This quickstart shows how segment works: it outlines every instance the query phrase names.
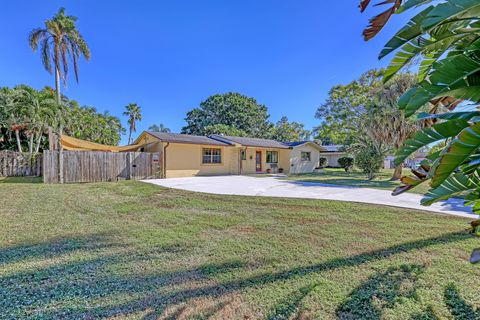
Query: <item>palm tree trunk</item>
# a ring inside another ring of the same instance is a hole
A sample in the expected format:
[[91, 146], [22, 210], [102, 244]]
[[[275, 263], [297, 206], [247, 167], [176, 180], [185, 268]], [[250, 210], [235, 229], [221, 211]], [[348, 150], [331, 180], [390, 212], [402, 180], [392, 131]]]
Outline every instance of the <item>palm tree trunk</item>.
[[34, 134], [35, 133], [31, 132], [29, 141], [29, 149], [30, 157], [33, 153], [33, 149], [34, 139]]
[[[58, 135], [59, 157], [59, 170], [58, 174], [59, 178], [59, 181], [62, 185], [64, 182], [63, 169], [64, 165], [63, 152], [63, 147], [60, 140], [63, 132], [63, 125], [60, 125]], [[60, 73], [58, 59], [58, 53], [56, 56], [55, 63], [56, 67], [55, 68], [55, 76], [56, 96], [57, 102], [60, 106], [61, 102]]]
[[57, 103], [60, 104], [61, 102], [61, 98], [60, 77], [60, 73], [59, 68], [60, 67], [56, 66], [55, 71], [55, 83], [56, 95]]
[[129, 131], [128, 144], [131, 144], [131, 136], [132, 132], [131, 127]]
[[15, 134], [17, 143], [18, 151], [22, 153], [23, 152], [21, 144], [20, 135], [19, 130], [17, 129], [15, 129]]
[[401, 165], [396, 166], [392, 177], [390, 180], [390, 181], [394, 181], [399, 180], [402, 176], [402, 174], [403, 164], [399, 164]]

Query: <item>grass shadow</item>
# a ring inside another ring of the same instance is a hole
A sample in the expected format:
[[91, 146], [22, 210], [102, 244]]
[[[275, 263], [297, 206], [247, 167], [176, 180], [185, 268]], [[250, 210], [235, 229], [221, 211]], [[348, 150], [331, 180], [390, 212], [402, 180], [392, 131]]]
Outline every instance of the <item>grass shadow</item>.
[[[402, 265], [401, 267], [388, 269], [386, 272], [376, 274], [354, 290], [343, 304], [336, 311], [338, 319], [363, 319], [376, 320], [382, 318], [382, 314], [384, 309], [392, 307], [403, 299], [415, 297], [415, 287], [413, 285], [417, 277], [422, 272], [423, 267], [415, 265]], [[410, 285], [405, 286], [409, 289], [402, 288], [407, 281]]]
[[458, 290], [454, 284], [450, 283], [444, 290], [444, 300], [454, 320], [476, 320], [480, 319], [480, 310], [474, 310], [474, 308], [466, 303], [466, 302], [460, 295]]
[[[34, 245], [16, 247], [4, 249], [2, 253], [2, 261], [6, 264], [24, 259], [45, 257], [50, 258], [69, 252], [84, 253], [81, 257], [70, 260], [59, 259], [54, 265], [49, 264], [39, 267], [21, 270], [0, 277], [0, 318], [105, 318], [129, 315], [150, 310], [149, 317], [154, 317], [163, 313], [166, 309], [188, 303], [197, 298], [211, 298], [216, 299], [241, 290], [291, 279], [299, 279], [305, 276], [339, 268], [358, 266], [369, 262], [388, 258], [394, 255], [435, 245], [440, 245], [469, 239], [470, 235], [463, 232], [458, 232], [432, 238], [409, 242], [348, 257], [329, 260], [318, 264], [297, 267], [274, 273], [267, 273], [249, 277], [242, 277], [241, 270], [247, 266], [241, 261], [228, 261], [216, 264], [210, 263], [190, 269], [167, 272], [138, 272], [134, 269], [122, 270], [123, 266], [131, 266], [159, 255], [167, 255], [166, 259], [176, 259], [187, 249], [176, 246], [172, 248], [153, 248], [123, 247], [106, 238], [99, 242], [98, 238], [90, 237], [83, 239], [72, 238]], [[298, 309], [302, 300], [314, 289], [315, 285], [311, 285], [294, 292], [277, 306], [271, 313], [271, 319], [291, 315]], [[395, 270], [369, 280], [369, 283], [355, 290], [352, 297], [377, 287], [379, 283], [399, 281], [409, 277], [408, 271]], [[214, 275], [221, 275], [233, 271], [237, 272], [234, 279], [218, 283]], [[395, 286], [381, 295], [389, 302], [389, 293], [395, 295]], [[353, 299], [345, 306], [356, 306]], [[120, 268], [121, 272], [111, 272]], [[415, 271], [412, 266], [411, 275]], [[215, 307], [212, 312], [219, 311]]]

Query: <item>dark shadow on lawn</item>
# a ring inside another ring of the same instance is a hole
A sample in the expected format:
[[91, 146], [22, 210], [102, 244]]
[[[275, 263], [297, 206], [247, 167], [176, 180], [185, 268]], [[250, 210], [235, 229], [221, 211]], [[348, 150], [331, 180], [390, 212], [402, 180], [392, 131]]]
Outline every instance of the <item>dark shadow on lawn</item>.
[[[363, 319], [376, 320], [382, 318], [382, 314], [384, 309], [393, 307], [396, 303], [400, 303], [404, 299], [416, 298], [416, 289], [414, 285], [418, 275], [423, 271], [423, 267], [415, 265], [402, 265], [401, 267], [395, 268], [389, 268], [386, 272], [376, 274], [354, 290], [343, 304], [337, 310], [337, 319]], [[402, 287], [407, 281], [410, 285], [406, 286], [408, 290], [402, 289]]]
[[451, 314], [455, 320], [476, 320], [480, 319], [480, 310], [474, 310], [474, 308], [466, 303], [466, 302], [460, 295], [458, 290], [452, 282], [445, 288], [444, 295], [444, 300]]
[[[463, 232], [445, 234], [438, 237], [409, 242], [383, 249], [331, 260], [317, 264], [292, 268], [284, 271], [243, 278], [240, 271], [247, 266], [242, 261], [228, 261], [224, 263], [203, 265], [190, 270], [181, 270], [173, 272], [143, 273], [130, 269], [139, 261], [152, 258], [159, 254], [175, 259], [187, 249], [178, 246], [140, 249], [136, 247], [129, 248], [109, 247], [104, 245], [99, 249], [92, 243], [98, 240], [87, 238], [79, 251], [86, 253], [85, 258], [66, 262], [34, 270], [26, 270], [0, 277], [0, 318], [21, 318], [32, 317], [77, 319], [111, 317], [149, 311], [149, 317], [162, 314], [167, 307], [175, 307], [196, 298], [213, 298], [219, 300], [228, 294], [247, 288], [258, 287], [279, 281], [294, 279], [342, 267], [352, 267], [374, 261], [388, 258], [396, 254], [424, 248], [434, 245], [440, 245], [469, 239], [470, 235]], [[314, 287], [308, 286], [294, 293], [272, 311], [272, 315], [289, 314]], [[18, 256], [28, 260], [30, 251], [32, 257], [42, 257], [28, 248], [18, 247], [7, 249], [5, 261], [19, 261]], [[217, 274], [236, 271], [240, 278], [227, 282], [210, 284]], [[128, 266], [128, 272], [111, 272], [122, 265]], [[97, 302], [111, 296], [109, 301], [102, 305]], [[57, 245], [55, 241], [51, 248], [54, 255]], [[40, 252], [49, 250], [47, 244]], [[214, 307], [211, 312], [219, 312]], [[56, 308], [44, 308], [50, 305]], [[386, 274], [384, 278], [392, 275]]]

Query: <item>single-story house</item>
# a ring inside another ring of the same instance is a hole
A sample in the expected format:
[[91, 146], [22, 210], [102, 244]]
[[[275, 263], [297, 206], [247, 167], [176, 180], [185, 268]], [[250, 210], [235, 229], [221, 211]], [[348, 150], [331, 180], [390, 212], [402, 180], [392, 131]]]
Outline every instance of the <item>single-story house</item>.
[[343, 157], [348, 156], [343, 145], [322, 145], [321, 147], [325, 150], [321, 152], [320, 153], [320, 157], [322, 157], [326, 158], [328, 162], [327, 166], [330, 167], [337, 168], [341, 167], [338, 162], [338, 158], [339, 159]]
[[325, 150], [313, 142], [307, 141], [296, 143], [284, 143], [275, 140], [217, 135], [201, 136], [145, 131], [136, 139], [135, 144], [142, 144], [141, 151], [150, 152], [161, 152], [165, 178], [178, 177], [184, 177], [200, 175], [231, 175], [263, 173], [305, 173], [312, 172], [318, 166], [319, 152]]

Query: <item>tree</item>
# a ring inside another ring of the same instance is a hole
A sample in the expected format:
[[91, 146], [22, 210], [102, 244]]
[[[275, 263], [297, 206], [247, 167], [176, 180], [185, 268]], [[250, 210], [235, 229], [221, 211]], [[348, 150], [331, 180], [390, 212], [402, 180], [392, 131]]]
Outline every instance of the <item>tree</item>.
[[109, 145], [117, 145], [124, 130], [119, 119], [107, 113], [98, 113], [94, 107], [80, 106], [77, 101], [69, 100], [67, 96], [62, 96], [63, 104], [57, 105], [55, 91], [51, 88], [47, 87], [41, 90], [37, 90], [25, 85], [20, 85], [13, 88], [0, 88], [0, 149], [28, 151], [32, 156], [48, 147], [48, 127], [58, 128], [62, 125], [65, 134], [81, 139]]
[[359, 124], [362, 120], [368, 106], [372, 104], [372, 97], [371, 93], [373, 89], [381, 86], [382, 70], [370, 70], [362, 75], [358, 80], [355, 80], [346, 85], [335, 85], [329, 92], [329, 96], [325, 102], [317, 108], [315, 117], [323, 122], [315, 129], [316, 139], [324, 141], [327, 140], [332, 144], [350, 145], [354, 142], [354, 138], [359, 128]]
[[230, 136], [236, 136], [243, 137], [248, 136], [247, 133], [242, 130], [238, 129], [234, 127], [223, 124], [217, 124], [213, 125], [210, 125], [206, 127], [205, 128], [205, 135], [217, 134], [221, 135]]
[[155, 125], [151, 125], [148, 129], [149, 131], [158, 132], [170, 133], [171, 131], [170, 129], [163, 125], [165, 124], [161, 123], [159, 125], [153, 124]]
[[272, 130], [272, 138], [278, 141], [288, 142], [309, 140], [311, 135], [311, 131], [305, 129], [304, 124], [296, 122], [289, 122], [287, 117], [284, 116], [276, 123]]
[[240, 130], [251, 137], [264, 138], [269, 137], [272, 125], [268, 120], [269, 117], [266, 106], [257, 103], [255, 99], [236, 93], [231, 92], [224, 94], [217, 94], [210, 97], [201, 103], [199, 107], [188, 112], [186, 119], [187, 125], [182, 128], [182, 133], [188, 134], [203, 135], [207, 134], [206, 127], [220, 124]]
[[85, 40], [76, 28], [77, 17], [71, 16], [65, 16], [65, 8], [60, 8], [56, 15], [50, 20], [45, 20], [45, 28], [37, 28], [32, 30], [29, 36], [29, 44], [34, 52], [40, 47], [42, 62], [46, 70], [51, 74], [55, 71], [55, 83], [57, 103], [61, 104], [61, 93], [60, 82], [62, 79], [65, 86], [67, 82], [68, 68], [68, 55], [72, 59], [77, 84], [78, 82], [78, 61], [82, 55], [86, 60], [90, 60], [90, 51]]
[[126, 106], [126, 111], [122, 114], [128, 117], [129, 131], [128, 144], [132, 143], [132, 133], [137, 131], [136, 130], [136, 122], [142, 120], [141, 108], [135, 103], [131, 103]]
[[[397, 108], [397, 102], [399, 97], [416, 84], [416, 77], [409, 73], [398, 74], [385, 83], [382, 82], [383, 70], [370, 70], [359, 78], [346, 85], [338, 85], [331, 89], [328, 100], [318, 108], [316, 116], [324, 122], [316, 129], [318, 139], [346, 145], [351, 145], [359, 142], [358, 138], [362, 139], [365, 133], [373, 140], [381, 141], [393, 152], [423, 124], [405, 118], [404, 114]], [[401, 177], [403, 164], [398, 164], [391, 179], [396, 180]]]

